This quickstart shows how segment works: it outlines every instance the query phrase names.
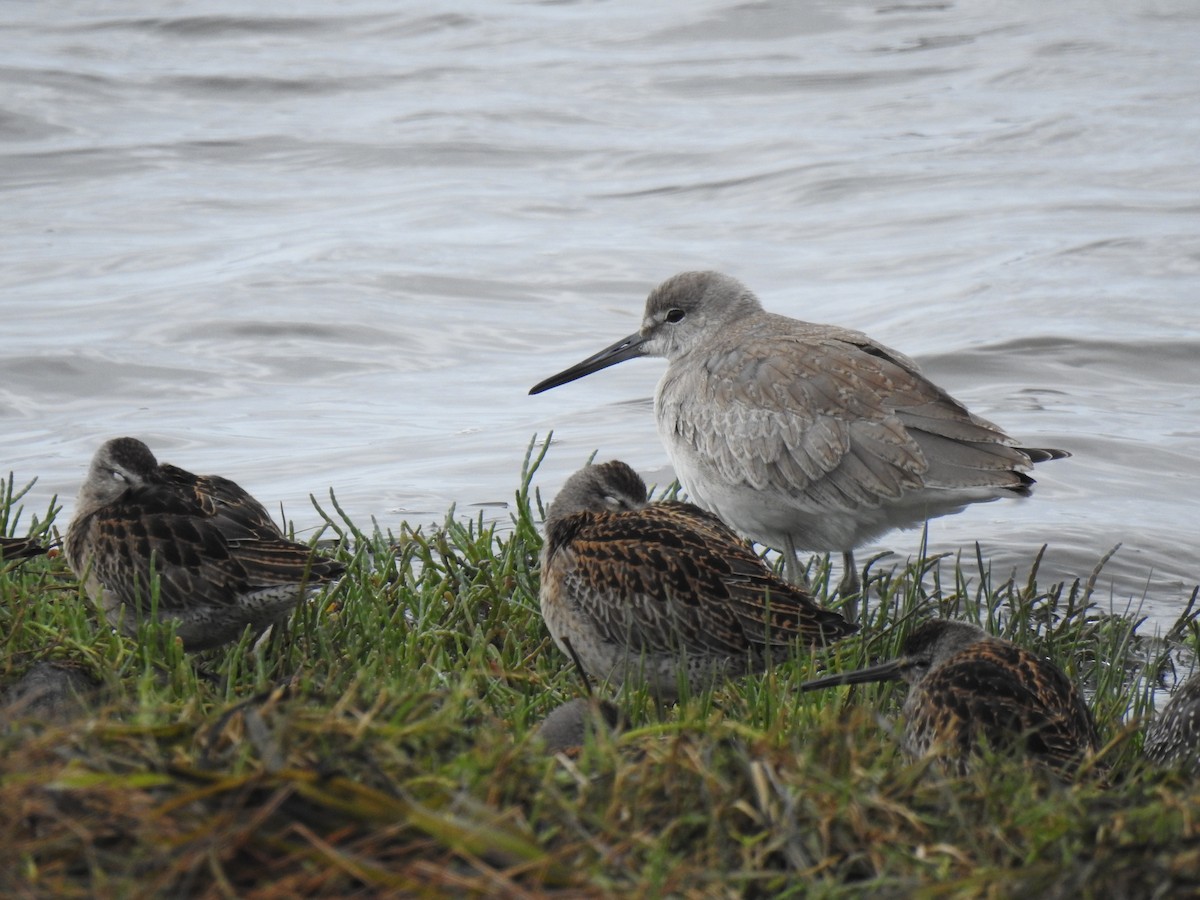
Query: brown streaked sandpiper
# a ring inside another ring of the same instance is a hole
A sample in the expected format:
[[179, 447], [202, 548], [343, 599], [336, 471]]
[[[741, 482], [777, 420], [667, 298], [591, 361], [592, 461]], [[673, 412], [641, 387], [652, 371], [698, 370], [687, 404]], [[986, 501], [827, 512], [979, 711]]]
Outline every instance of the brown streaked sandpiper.
[[1148, 760], [1161, 768], [1174, 768], [1191, 775], [1200, 774], [1200, 674], [1196, 674], [1175, 689], [1167, 703], [1151, 722], [1147, 730], [1144, 743], [1144, 753]]
[[151, 613], [153, 591], [157, 589], [157, 617], [173, 620], [186, 650], [208, 649], [237, 639], [247, 626], [260, 630], [278, 621], [311, 592], [337, 579], [344, 571], [343, 563], [315, 554], [309, 546], [285, 538], [256, 500], [233, 482], [218, 476], [197, 476], [173, 466], [161, 466], [144, 442], [127, 436], [106, 441], [95, 454], [64, 543], [68, 562], [113, 625], [120, 623], [126, 634], [135, 635], [139, 621]]
[[1093, 716], [1073, 683], [1051, 662], [1007, 640], [993, 636], [974, 624], [935, 618], [922, 624], [904, 640], [899, 658], [859, 670], [822, 677], [801, 685], [801, 690], [815, 690], [832, 686], [902, 679], [910, 685], [902, 710], [905, 723], [903, 746], [912, 757], [936, 756], [960, 773], [967, 771], [981, 741], [994, 749], [1016, 749], [1057, 770], [1067, 772], [1099, 748]]
[[763, 671], [772, 662], [785, 658], [796, 644], [815, 645], [851, 634], [858, 629], [836, 612], [819, 607], [804, 590], [777, 577], [747, 545], [713, 515], [685, 502], [648, 503], [645, 483], [626, 463], [614, 461], [583, 468], [570, 477], [548, 510], [541, 561], [540, 606], [549, 631], [561, 650], [574, 653], [590, 676], [619, 685], [629, 679], [643, 681], [660, 700], [676, 699], [682, 683], [694, 690], [718, 679]]

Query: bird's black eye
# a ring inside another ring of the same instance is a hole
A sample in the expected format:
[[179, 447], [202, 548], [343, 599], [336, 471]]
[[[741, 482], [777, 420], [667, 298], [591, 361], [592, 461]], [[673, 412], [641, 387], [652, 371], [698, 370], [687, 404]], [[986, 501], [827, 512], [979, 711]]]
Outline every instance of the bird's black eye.
[[673, 308], [668, 311], [666, 315], [666, 321], [673, 324], [679, 322], [684, 318], [685, 314], [684, 310], [677, 308]]

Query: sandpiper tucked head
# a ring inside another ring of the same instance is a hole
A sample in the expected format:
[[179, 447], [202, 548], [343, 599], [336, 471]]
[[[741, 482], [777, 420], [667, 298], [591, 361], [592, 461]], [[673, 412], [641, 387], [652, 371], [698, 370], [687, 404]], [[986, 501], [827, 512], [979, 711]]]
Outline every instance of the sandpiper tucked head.
[[778, 578], [749, 547], [714, 516], [690, 504], [675, 502], [648, 503], [645, 483], [626, 463], [614, 461], [585, 467], [570, 477], [548, 510], [541, 561], [541, 610], [551, 635], [564, 654], [574, 652], [588, 675], [619, 685], [629, 679], [645, 682], [660, 699], [675, 699], [681, 687], [700, 688], [716, 679], [764, 670], [768, 664], [786, 657], [797, 643], [808, 646], [839, 638], [858, 630], [837, 613], [817, 606], [805, 591]]
[[610, 701], [589, 697], [571, 699], [552, 710], [536, 729], [535, 738], [542, 743], [545, 752], [553, 754], [563, 752], [573, 755], [583, 746], [589, 733], [596, 734], [605, 731], [613, 735], [624, 728], [623, 718], [618, 707]]
[[792, 579], [799, 581], [798, 550], [842, 551], [845, 570], [839, 591], [847, 596], [860, 591], [852, 550], [893, 528], [914, 526], [977, 501], [1028, 494], [1034, 480], [1026, 474], [1034, 463], [1067, 456], [1063, 450], [1021, 448], [996, 425], [974, 414], [922, 375], [914, 361], [858, 332], [834, 326], [809, 323], [765, 312], [754, 294], [734, 278], [715, 272], [687, 272], [670, 278], [649, 293], [641, 330], [530, 389], [536, 394], [639, 355], [664, 357], [670, 362], [658, 386], [655, 403], [658, 430], [690, 500], [719, 516], [742, 535], [784, 552]]
[[68, 530], [65, 547], [68, 562], [113, 624], [133, 635], [156, 601], [158, 618], [173, 620], [186, 649], [205, 649], [237, 639], [248, 625], [261, 630], [281, 618], [311, 591], [337, 579], [345, 569], [341, 562], [314, 555], [310, 547], [285, 538], [261, 504], [234, 482], [219, 476], [199, 476], [167, 464], [160, 465], [148, 447], [139, 440], [125, 437], [108, 440], [95, 454]]
[[1055, 769], [1070, 770], [1099, 747], [1092, 715], [1074, 685], [1055, 664], [969, 623], [935, 619], [922, 624], [904, 641], [900, 658], [863, 669], [824, 677], [802, 685], [801, 690], [815, 690], [832, 686], [902, 679], [911, 686], [903, 706], [905, 750], [914, 757], [936, 755], [961, 772], [966, 771], [982, 740], [993, 749], [1018, 749]]

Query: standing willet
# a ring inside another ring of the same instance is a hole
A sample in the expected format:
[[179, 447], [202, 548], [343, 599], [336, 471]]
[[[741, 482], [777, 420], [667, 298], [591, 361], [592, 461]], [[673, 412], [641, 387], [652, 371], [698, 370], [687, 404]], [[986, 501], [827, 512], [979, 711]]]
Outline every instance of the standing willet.
[[751, 549], [714, 516], [690, 504], [675, 502], [648, 503], [645, 483], [626, 463], [615, 461], [585, 467], [570, 477], [548, 510], [541, 561], [540, 608], [553, 639], [564, 653], [572, 653], [591, 676], [617, 684], [642, 679], [661, 700], [675, 699], [683, 682], [695, 688], [719, 679], [764, 670], [770, 662], [785, 658], [796, 641], [810, 646], [839, 638], [858, 630], [837, 613], [817, 606], [806, 592], [776, 577]]
[[655, 404], [658, 429], [678, 476], [693, 502], [717, 514], [737, 532], [783, 552], [791, 580], [800, 582], [797, 550], [842, 551], [845, 570], [839, 592], [846, 597], [860, 592], [852, 550], [894, 528], [912, 527], [975, 502], [1028, 494], [1034, 481], [1026, 473], [1034, 463], [1069, 455], [1060, 450], [1021, 448], [997, 426], [975, 415], [922, 375], [913, 361], [858, 332], [834, 326], [809, 323], [765, 312], [754, 294], [734, 278], [714, 272], [685, 272], [669, 279], [649, 293], [641, 330], [531, 388], [532, 395], [637, 356], [665, 356], [670, 363], [658, 386]]
[[1200, 674], [1196, 674], [1176, 688], [1165, 707], [1152, 721], [1147, 731], [1144, 744], [1145, 755], [1152, 763], [1165, 768], [1177, 768], [1192, 775], [1200, 773]]
[[338, 578], [345, 569], [341, 562], [314, 555], [310, 547], [287, 539], [271, 521], [264, 508], [233, 481], [215, 476], [197, 476], [173, 466], [160, 466], [146, 444], [127, 436], [107, 441], [95, 454], [66, 537], [66, 554], [70, 565], [113, 625], [120, 623], [127, 634], [135, 635], [139, 621], [149, 615], [156, 590], [158, 618], [176, 621], [178, 635], [188, 650], [211, 648], [238, 638], [247, 625], [261, 629], [277, 621], [308, 593]]
[[988, 635], [983, 629], [968, 623], [936, 619], [922, 624], [904, 641], [900, 658], [863, 669], [820, 678], [801, 685], [801, 690], [814, 690], [832, 686], [901, 679], [911, 685], [902, 709], [906, 723], [903, 746], [913, 757], [936, 755], [963, 773], [981, 740], [994, 749], [1017, 749], [1058, 770], [1067, 771], [1097, 749], [1098, 739], [1092, 715], [1071, 681], [1052, 663], [1004, 639]]

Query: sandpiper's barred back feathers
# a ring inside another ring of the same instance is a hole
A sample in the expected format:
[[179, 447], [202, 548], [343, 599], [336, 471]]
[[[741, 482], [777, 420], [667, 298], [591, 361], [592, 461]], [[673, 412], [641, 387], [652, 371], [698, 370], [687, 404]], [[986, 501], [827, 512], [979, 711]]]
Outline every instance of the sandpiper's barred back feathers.
[[1145, 755], [1152, 763], [1165, 768], [1177, 768], [1190, 774], [1200, 774], [1200, 674], [1196, 674], [1176, 688], [1166, 705], [1152, 721], [1147, 731], [1144, 746]]
[[541, 561], [541, 610], [552, 637], [565, 653], [569, 642], [589, 675], [618, 684], [629, 678], [642, 679], [664, 700], [677, 696], [681, 677], [694, 687], [722, 677], [763, 670], [770, 661], [784, 658], [796, 642], [812, 645], [839, 638], [858, 630], [836, 612], [820, 608], [805, 591], [778, 579], [744, 542], [712, 515], [686, 502], [647, 503], [645, 483], [626, 463], [616, 461], [584, 467], [569, 479], [548, 510]]
[[807, 322], [765, 312], [754, 294], [736, 279], [716, 272], [686, 272], [670, 278], [649, 293], [641, 330], [533, 387], [535, 394], [634, 357], [665, 357], [669, 364], [657, 388], [655, 405], [658, 430], [690, 500], [718, 515], [737, 532], [786, 553], [790, 573], [798, 580], [797, 550], [842, 551], [846, 565], [842, 593], [858, 592], [852, 550], [892, 529], [914, 526], [977, 501], [1028, 494], [1033, 481], [1027, 474], [1034, 463], [1067, 456], [1064, 450], [1022, 448], [996, 425], [976, 415], [922, 375], [914, 361], [854, 330]]
[[1054, 664], [1006, 640], [992, 636], [973, 624], [933, 619], [920, 626], [904, 641], [900, 658], [858, 671], [824, 677], [801, 685], [804, 691], [836, 685], [902, 679], [911, 685], [902, 710], [906, 721], [904, 747], [915, 758], [935, 754], [963, 772], [982, 739], [989, 747], [1020, 750], [1057, 770], [1069, 770], [1099, 746], [1093, 717], [1073, 683]]
[[49, 548], [30, 537], [11, 537], [0, 535], [0, 562], [31, 558], [48, 553]]
[[150, 613], [152, 573], [158, 585], [158, 616], [177, 622], [177, 633], [187, 649], [205, 649], [237, 639], [247, 625], [260, 629], [278, 620], [312, 590], [339, 577], [345, 569], [340, 562], [315, 555], [308, 546], [287, 539], [271, 521], [264, 508], [232, 481], [215, 476], [197, 476], [173, 466], [160, 466], [148, 446], [134, 438], [116, 438], [101, 445], [93, 460], [65, 540], [68, 562], [112, 623], [122, 622], [126, 633], [135, 634], [139, 620]]
[[246, 527], [256, 535], [266, 537], [281, 537], [282, 533], [264, 506], [234, 481], [217, 475], [197, 475], [168, 463], [159, 463], [159, 472], [165, 483], [177, 488], [207, 516], [231, 519]]

